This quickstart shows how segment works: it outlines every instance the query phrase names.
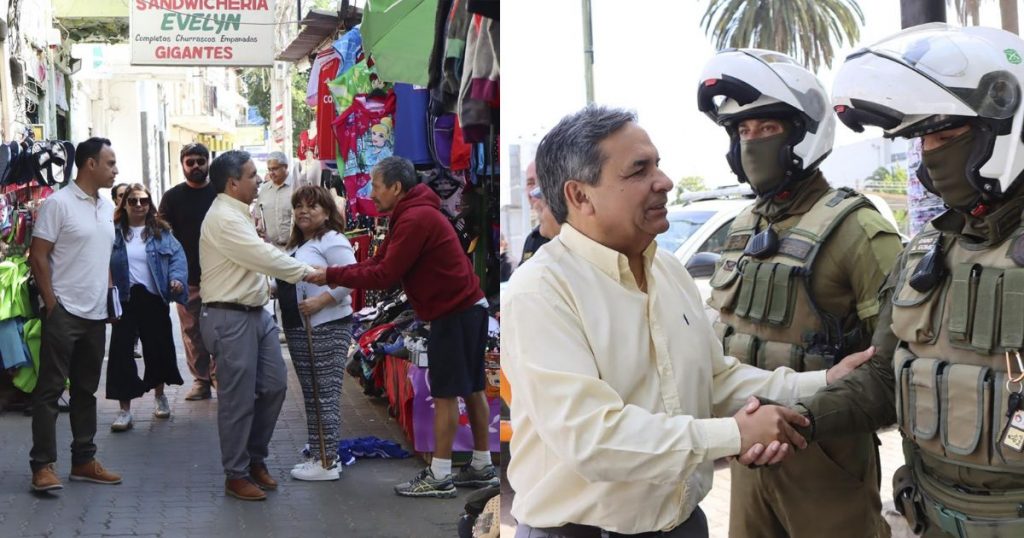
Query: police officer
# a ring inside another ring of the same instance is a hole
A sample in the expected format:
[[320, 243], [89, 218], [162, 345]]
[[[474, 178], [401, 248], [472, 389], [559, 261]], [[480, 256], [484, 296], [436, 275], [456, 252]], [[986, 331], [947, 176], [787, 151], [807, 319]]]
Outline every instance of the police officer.
[[916, 174], [927, 188], [942, 197], [949, 210], [934, 219], [902, 252], [881, 293], [883, 304], [873, 341], [877, 351], [871, 362], [845, 380], [801, 404], [813, 422], [807, 435], [816, 440], [899, 423], [907, 462], [893, 477], [895, 503], [914, 531], [928, 536], [983, 537], [1024, 536], [1024, 374], [1019, 351], [1024, 344], [1024, 241], [1022, 180], [1024, 161], [1022, 89], [1024, 40], [1002, 30], [932, 24], [911, 28], [850, 56], [837, 74], [833, 94], [834, 109], [844, 123], [858, 132], [865, 126], [880, 126], [888, 137], [921, 138], [924, 156]]
[[[721, 313], [715, 328], [727, 354], [766, 369], [788, 367], [801, 371], [825, 369], [849, 353], [867, 348], [880, 310], [876, 294], [902, 248], [898, 234], [865, 197], [849, 189], [832, 189], [818, 167], [832, 149], [835, 123], [825, 90], [815, 76], [784, 54], [755, 49], [721, 51], [705, 66], [698, 92], [699, 109], [725, 128], [731, 138], [727, 159], [739, 181], [749, 183], [758, 199], [735, 218], [712, 280], [709, 304]], [[889, 536], [889, 529], [881, 514], [877, 445], [872, 432], [816, 444], [777, 467], [750, 469], [734, 461], [731, 467], [730, 537], [855, 538]]]

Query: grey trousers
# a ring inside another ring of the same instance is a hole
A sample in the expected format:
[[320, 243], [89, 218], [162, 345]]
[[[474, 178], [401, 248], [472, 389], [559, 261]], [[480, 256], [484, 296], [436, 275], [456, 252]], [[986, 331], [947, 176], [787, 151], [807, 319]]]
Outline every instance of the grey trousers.
[[630, 537], [639, 538], [708, 538], [709, 532], [706, 517], [702, 510], [697, 506], [688, 519], [670, 531], [658, 532], [647, 532], [636, 534], [624, 534], [606, 531], [599, 528], [572, 524], [557, 528], [533, 528], [527, 525], [519, 524], [516, 529], [515, 538], [626, 538]]
[[224, 471], [229, 479], [247, 477], [250, 464], [263, 462], [269, 454], [269, 444], [285, 398], [287, 373], [278, 338], [278, 330], [269, 313], [262, 309], [246, 312], [203, 306], [200, 315], [200, 329], [205, 346], [217, 359], [218, 403], [218, 426]]
[[96, 449], [94, 438], [97, 427], [97, 407], [95, 395], [99, 383], [105, 344], [105, 322], [101, 320], [90, 320], [70, 314], [58, 303], [52, 312], [42, 312], [42, 329], [39, 370], [36, 386], [32, 394], [32, 425], [33, 445], [30, 452], [30, 464], [33, 470], [57, 460], [56, 423], [59, 411], [58, 400], [65, 388], [65, 380], [70, 380], [70, 420], [73, 439], [71, 444], [72, 466], [87, 463], [93, 459]]

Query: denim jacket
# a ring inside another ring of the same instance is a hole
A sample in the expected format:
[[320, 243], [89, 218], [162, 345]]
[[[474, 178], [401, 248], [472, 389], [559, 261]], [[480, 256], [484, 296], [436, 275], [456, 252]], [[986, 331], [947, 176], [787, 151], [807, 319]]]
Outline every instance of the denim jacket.
[[[173, 301], [186, 305], [188, 299], [188, 277], [187, 262], [182, 246], [169, 230], [163, 230], [160, 239], [151, 236], [146, 241], [146, 249], [150, 271], [157, 285], [161, 296], [166, 303]], [[129, 301], [130, 279], [128, 260], [125, 241], [120, 226], [117, 225], [110, 264], [111, 272], [114, 284], [118, 289], [120, 300], [125, 303]], [[182, 283], [183, 289], [178, 295], [172, 296], [170, 290], [170, 280], [176, 280]]]

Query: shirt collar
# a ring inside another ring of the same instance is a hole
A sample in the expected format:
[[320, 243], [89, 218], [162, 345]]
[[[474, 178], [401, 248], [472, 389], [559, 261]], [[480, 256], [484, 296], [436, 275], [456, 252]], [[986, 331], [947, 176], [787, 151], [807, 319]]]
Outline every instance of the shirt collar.
[[225, 193], [217, 193], [217, 199], [228, 205], [229, 208], [243, 213], [247, 215], [249, 214], [249, 206], [234, 198]]
[[[577, 230], [571, 224], [563, 223], [557, 239], [563, 243], [567, 249], [588, 261], [601, 271], [620, 284], [625, 286], [636, 287], [636, 281], [630, 269], [627, 256], [622, 253], [598, 243]], [[643, 252], [645, 272], [649, 273], [657, 248], [656, 241], [652, 241]]]
[[77, 184], [77, 179], [70, 182], [68, 186], [72, 191], [78, 199], [96, 201], [98, 202], [99, 196], [93, 197], [83, 191]]

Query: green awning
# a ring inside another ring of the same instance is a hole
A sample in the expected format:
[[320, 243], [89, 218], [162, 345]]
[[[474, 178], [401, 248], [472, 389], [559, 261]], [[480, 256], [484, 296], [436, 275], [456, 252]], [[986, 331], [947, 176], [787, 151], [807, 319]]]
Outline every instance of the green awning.
[[434, 24], [438, 0], [367, 0], [360, 29], [364, 49], [372, 55], [379, 75], [384, 81], [409, 83], [424, 86], [428, 84], [428, 65], [435, 34]]

